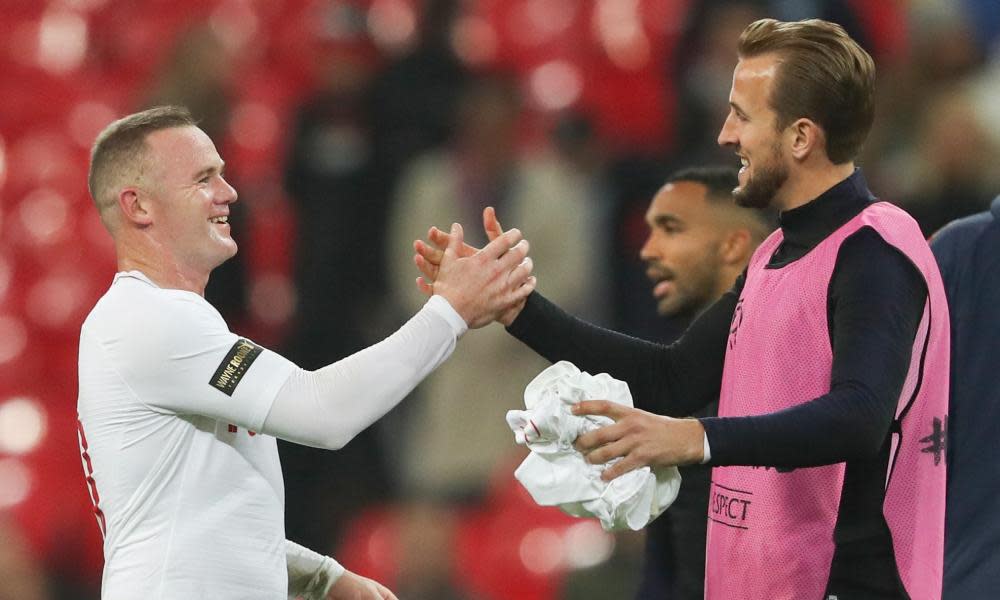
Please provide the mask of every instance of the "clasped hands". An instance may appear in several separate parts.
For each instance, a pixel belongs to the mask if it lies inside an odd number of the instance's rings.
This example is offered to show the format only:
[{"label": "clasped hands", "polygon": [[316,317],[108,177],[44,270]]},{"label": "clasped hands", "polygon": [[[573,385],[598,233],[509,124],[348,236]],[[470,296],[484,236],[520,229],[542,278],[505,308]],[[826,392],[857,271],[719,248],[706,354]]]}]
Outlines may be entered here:
[{"label": "clasped hands", "polygon": [[536,279],[532,274],[533,262],[528,255],[529,243],[516,228],[503,233],[491,208],[487,208],[492,221],[487,222],[484,210],[484,224],[490,242],[480,250],[465,243],[461,224],[453,224],[448,234],[434,227],[429,230],[428,237],[433,246],[418,240],[414,245],[416,253],[414,260],[424,276],[417,279],[418,288],[426,294],[443,296],[472,329],[482,327],[504,316],[515,306],[523,306],[525,299],[535,289]]},{"label": "clasped hands", "polygon": [[[662,416],[603,400],[587,400],[574,405],[573,413],[580,416],[601,415],[613,419],[615,423],[579,436],[574,445],[593,465],[620,459],[603,471],[602,478],[608,481],[643,466],[669,466],[700,463],[704,455],[704,429],[697,419],[679,419]],[[461,226],[453,225],[450,234],[431,226],[428,232],[428,242],[414,241],[414,262],[423,275],[416,280],[418,288],[426,294],[442,293],[442,279],[450,274],[451,265],[462,259],[480,257],[479,262],[465,266],[475,268],[491,261],[497,262],[493,267],[501,276],[505,268],[511,268],[507,287],[497,291],[495,300],[503,299],[509,302],[485,301],[475,325],[480,327],[495,319],[508,327],[521,312],[527,297],[535,289],[536,279],[530,275],[533,266],[527,254],[528,245],[516,228],[504,233],[492,207],[487,207],[483,214],[483,224],[489,243],[481,250],[464,243]]]},{"label": "clasped hands", "polygon": [[[416,279],[417,287],[427,295],[439,294],[445,297],[473,329],[497,320],[506,326],[512,322],[524,305],[526,297],[535,289],[537,279],[532,275],[533,261],[527,254],[530,246],[518,229],[503,231],[492,207],[487,207],[483,214],[483,224],[489,243],[481,250],[465,243],[461,225],[453,223],[450,234],[432,226],[428,232],[428,243],[421,240],[414,241],[414,263],[424,275]],[[464,302],[471,305],[468,317],[455,302]],[[449,283],[449,279],[458,284]]]}]

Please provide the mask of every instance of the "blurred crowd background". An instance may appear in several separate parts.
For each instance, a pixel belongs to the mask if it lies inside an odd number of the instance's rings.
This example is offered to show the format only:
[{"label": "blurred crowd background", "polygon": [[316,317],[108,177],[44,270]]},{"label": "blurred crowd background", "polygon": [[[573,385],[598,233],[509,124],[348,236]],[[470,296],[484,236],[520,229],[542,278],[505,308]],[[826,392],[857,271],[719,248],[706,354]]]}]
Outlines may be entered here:
[{"label": "blurred crowd background", "polygon": [[[285,354],[304,368],[317,368],[378,341],[400,325],[423,301],[413,282],[412,242],[431,226],[462,222],[472,243],[481,243],[480,209],[495,205],[502,224],[520,227],[532,243],[540,290],[573,313],[644,338],[670,338],[678,325],[658,318],[638,253],[648,231],[642,218],[649,200],[669,171],[688,165],[737,165],[737,157],[714,144],[725,115],[739,32],[764,15],[786,20],[820,17],[839,22],[874,55],[879,68],[878,118],[860,161],[874,192],[912,212],[928,235],[953,218],[982,210],[1000,190],[1000,0],[0,0],[0,599],[98,599],[102,545],[81,465],[76,432],[76,357],[79,326],[116,271],[113,249],[91,206],[85,183],[89,148],[98,131],[115,118],[152,105],[174,103],[188,106],[219,147],[240,198],[231,220],[241,253],[213,275],[207,294],[236,331]],[[641,533],[612,536],[595,524],[536,507],[511,476],[522,455],[503,419],[506,410],[521,407],[524,385],[546,365],[495,325],[462,338],[455,356],[388,417],[335,453],[282,444],[288,536],[388,584],[407,600],[627,598],[632,594],[641,561]]]}]

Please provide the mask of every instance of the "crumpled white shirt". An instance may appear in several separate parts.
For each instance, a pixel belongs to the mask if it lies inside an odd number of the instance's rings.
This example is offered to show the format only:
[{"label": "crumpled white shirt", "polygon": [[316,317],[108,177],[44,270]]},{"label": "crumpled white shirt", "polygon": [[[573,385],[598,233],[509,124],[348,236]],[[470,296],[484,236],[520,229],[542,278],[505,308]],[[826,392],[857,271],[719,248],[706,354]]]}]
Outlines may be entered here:
[{"label": "crumpled white shirt", "polygon": [[627,384],[604,373],[595,376],[581,371],[569,361],[561,361],[545,369],[527,385],[524,395],[526,410],[509,410],[506,418],[518,444],[526,445],[532,452],[515,471],[515,476],[539,505],[558,506],[572,516],[598,518],[604,530],[641,529],[658,516],[675,500],[680,487],[681,477],[676,467],[658,468],[643,467],[606,482],[599,478],[607,465],[592,465],[571,445],[579,435],[614,422],[604,416],[576,416],[571,413],[571,405],[583,400],[604,399],[631,407],[633,403]]}]

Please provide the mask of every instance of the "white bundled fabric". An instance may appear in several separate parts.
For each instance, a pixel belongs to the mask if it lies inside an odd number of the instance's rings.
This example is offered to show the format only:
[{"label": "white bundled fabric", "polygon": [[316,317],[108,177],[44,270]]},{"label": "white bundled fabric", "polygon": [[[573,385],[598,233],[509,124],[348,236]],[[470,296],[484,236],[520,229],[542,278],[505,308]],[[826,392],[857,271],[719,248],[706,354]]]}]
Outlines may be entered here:
[{"label": "white bundled fabric", "polygon": [[644,466],[605,483],[600,477],[607,465],[591,465],[572,444],[579,435],[612,423],[610,418],[599,416],[576,416],[571,413],[571,405],[583,400],[603,399],[631,407],[633,403],[627,384],[603,373],[595,376],[582,372],[570,362],[560,361],[541,372],[526,387],[524,397],[527,410],[510,410],[506,418],[518,444],[527,445],[531,452],[515,472],[515,476],[539,505],[557,506],[573,516],[598,518],[605,530],[630,529],[639,530],[661,514],[675,499],[682,480],[676,467],[650,469]]}]

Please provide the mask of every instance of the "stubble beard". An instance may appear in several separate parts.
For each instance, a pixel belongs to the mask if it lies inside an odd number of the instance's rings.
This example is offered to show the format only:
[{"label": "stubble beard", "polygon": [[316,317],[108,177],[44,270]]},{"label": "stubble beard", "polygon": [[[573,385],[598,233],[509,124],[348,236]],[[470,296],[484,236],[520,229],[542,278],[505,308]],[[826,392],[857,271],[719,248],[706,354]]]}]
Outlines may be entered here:
[{"label": "stubble beard", "polygon": [[[716,280],[715,275],[720,267],[713,257],[706,257],[706,261],[696,269],[682,276],[684,285],[678,285],[673,296],[661,299],[657,302],[657,312],[662,317],[691,320],[708,308],[717,299],[714,294]],[[679,279],[674,275],[675,282]]]},{"label": "stubble beard", "polygon": [[759,167],[757,173],[749,179],[745,186],[738,187],[733,190],[734,201],[741,207],[762,209],[770,206],[773,202],[775,196],[788,179],[789,175],[788,170],[781,158],[781,152],[779,148],[774,148],[772,155],[772,164]]}]

